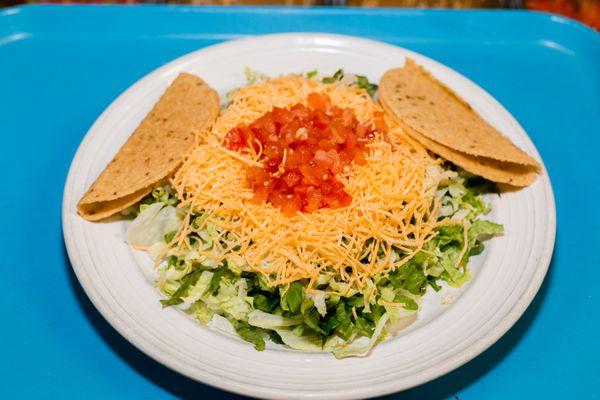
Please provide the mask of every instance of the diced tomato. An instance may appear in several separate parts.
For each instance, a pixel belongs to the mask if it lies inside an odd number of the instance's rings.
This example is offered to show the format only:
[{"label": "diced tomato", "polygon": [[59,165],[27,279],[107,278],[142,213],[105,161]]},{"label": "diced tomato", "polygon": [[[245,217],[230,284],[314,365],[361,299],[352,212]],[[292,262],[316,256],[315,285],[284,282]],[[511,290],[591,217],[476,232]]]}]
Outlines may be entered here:
[{"label": "diced tomato", "polygon": [[263,163],[264,162],[266,166],[268,171],[273,171],[278,170],[281,161],[278,157],[274,158],[268,159],[270,158],[263,159]]},{"label": "diced tomato", "polygon": [[318,145],[319,148],[324,150],[328,150],[333,149],[337,147],[336,143],[329,139],[324,139],[326,138],[319,140]]},{"label": "diced tomato", "polygon": [[323,129],[327,127],[331,123],[331,119],[325,112],[320,110],[316,110],[314,113],[314,117],[313,122],[316,128]]},{"label": "diced tomato", "polygon": [[345,142],[347,132],[347,128],[344,123],[341,119],[334,119],[329,126],[329,131],[332,141],[337,144],[341,144]]},{"label": "diced tomato", "polygon": [[326,170],[318,166],[314,163],[305,164],[300,166],[299,169],[303,177],[301,182],[305,185],[313,185],[318,186],[322,179],[321,179]]},{"label": "diced tomato", "polygon": [[263,185],[263,183],[269,180],[270,178],[269,174],[263,168],[256,166],[252,166],[246,169],[246,180],[254,186]]},{"label": "diced tomato", "polygon": [[313,186],[308,186],[304,202],[304,208],[306,212],[312,212],[317,210],[322,207],[323,197],[320,189],[317,189]]},{"label": "diced tomato", "polygon": [[299,195],[294,193],[295,194],[290,194],[286,195],[286,199],[281,208],[284,214],[289,216],[293,216],[297,211],[302,211],[302,200]]},{"label": "diced tomato", "polygon": [[[349,149],[354,149],[357,145],[358,142],[357,139],[356,135],[352,132],[347,132],[346,137],[345,143],[345,147]],[[361,123],[359,126],[363,126]]]},{"label": "diced tomato", "polygon": [[358,150],[355,155],[353,161],[357,164],[362,165],[366,164],[366,156],[363,150]]},{"label": "diced tomato", "polygon": [[311,93],[307,97],[307,102],[308,106],[314,110],[318,110],[324,112],[327,110],[327,107],[330,102],[329,96],[325,94]]},{"label": "diced tomato", "polygon": [[295,172],[291,171],[293,172],[289,172],[284,175],[283,175],[282,179],[286,184],[289,188],[293,188],[301,179],[302,177],[299,173]]},{"label": "diced tomato", "polygon": [[254,187],[254,196],[252,200],[256,203],[259,204],[266,202],[268,200],[271,190],[268,188],[264,186],[257,186],[259,187]]},{"label": "diced tomato", "polygon": [[307,108],[301,104],[297,104],[293,106],[290,110],[295,119],[302,121],[310,118],[311,113],[310,109]]},{"label": "diced tomato", "polygon": [[225,147],[231,150],[238,151],[242,149],[243,147],[242,142],[242,138],[240,132],[238,128],[233,128],[227,135],[224,143]]},{"label": "diced tomato", "polygon": [[317,165],[323,168],[328,168],[332,167],[334,161],[330,155],[322,148],[321,148],[317,150],[316,151],[314,155],[314,160]]},{"label": "diced tomato", "polygon": [[328,195],[332,192],[334,187],[333,186],[332,182],[328,181],[324,182],[320,186],[322,194],[327,196]]},{"label": "diced tomato", "polygon": [[345,149],[339,153],[340,161],[345,165],[349,165],[354,158],[355,154],[355,153],[354,149]]},{"label": "diced tomato", "polygon": [[282,125],[288,123],[292,121],[294,117],[292,113],[291,113],[287,110],[283,108],[275,107],[274,106],[271,112],[271,119],[276,123],[278,123]]},{"label": "diced tomato", "polygon": [[330,98],[326,94],[312,93],[307,96],[307,105],[297,104],[288,109],[275,107],[252,123],[234,128],[225,137],[223,145],[232,151],[241,151],[250,146],[257,153],[262,146],[263,151],[261,160],[263,167],[248,167],[246,171],[246,182],[253,190],[255,203],[268,202],[281,209],[283,213],[290,216],[298,212],[312,212],[325,207],[336,208],[348,206],[353,199],[345,190],[344,185],[336,178],[340,174],[345,173],[352,163],[363,164],[367,161],[366,143],[375,137],[376,131],[383,133],[387,130],[382,114],[377,114],[372,128],[359,122],[351,108],[341,109],[331,104]]}]

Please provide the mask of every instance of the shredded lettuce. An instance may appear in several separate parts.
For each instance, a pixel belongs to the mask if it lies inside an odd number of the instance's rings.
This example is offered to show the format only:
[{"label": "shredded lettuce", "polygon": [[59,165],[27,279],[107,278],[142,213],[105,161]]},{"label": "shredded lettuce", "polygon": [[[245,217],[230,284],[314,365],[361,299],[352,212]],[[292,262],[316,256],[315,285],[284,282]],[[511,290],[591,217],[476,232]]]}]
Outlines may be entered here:
[{"label": "shredded lettuce", "polygon": [[338,69],[333,75],[326,77],[325,76],[322,80],[323,83],[330,84],[335,82],[340,81],[344,78],[344,70],[342,69]]},{"label": "shredded lettuce", "polygon": [[188,275],[187,275],[181,284],[168,300],[160,300],[164,307],[166,307],[183,303],[182,297],[187,291],[189,287],[195,284],[198,280],[202,271],[196,271]]},{"label": "shredded lettuce", "polygon": [[296,314],[299,310],[304,298],[304,291],[301,282],[294,282],[287,289],[282,291],[281,296],[281,306],[284,310],[289,311]]},{"label": "shredded lettuce", "polygon": [[185,303],[192,304],[198,302],[206,292],[213,278],[214,273],[208,270],[201,271],[201,272],[199,277],[195,284],[188,288],[186,295],[182,299]]},{"label": "shredded lettuce", "polygon": [[[482,218],[491,208],[484,195],[496,192],[493,184],[448,164],[427,169],[426,189],[440,204],[440,220],[450,220],[434,229],[436,234],[417,254],[408,255],[399,248],[392,248],[392,261],[402,264],[389,273],[371,277],[361,287],[340,281],[330,272],[319,275],[309,290],[307,281],[296,281],[287,285],[271,286],[266,276],[250,271],[244,257],[228,252],[228,235],[208,211],[191,213],[192,223],[197,231],[189,238],[190,248],[170,248],[158,269],[157,286],[165,296],[161,301],[164,307],[176,306],[204,324],[239,337],[250,343],[258,350],[264,350],[267,339],[301,351],[332,351],[337,358],[368,355],[375,345],[396,328],[413,322],[421,306],[421,299],[428,290],[440,291],[443,285],[460,286],[470,279],[471,273],[467,266],[470,258],[482,252],[486,240],[503,233],[503,226]],[[126,242],[137,248],[145,249],[154,257],[163,256],[168,244],[175,239],[182,219],[178,201],[169,186],[155,189],[139,203],[129,208],[126,215],[135,217],[126,231]],[[340,81],[363,88],[371,94],[377,89],[365,77],[345,74],[340,70],[331,76],[323,78],[324,82]],[[248,82],[264,79],[264,75],[249,71]],[[306,74],[316,80],[317,71]]]},{"label": "shredded lettuce", "polygon": [[285,344],[293,349],[304,351],[321,351],[322,349],[321,340],[315,335],[296,335],[293,331],[281,329],[276,331],[281,338],[284,344]]},{"label": "shredded lettuce", "polygon": [[235,328],[238,335],[243,339],[253,344],[256,350],[260,351],[264,350],[266,345],[264,339],[260,330],[247,324],[242,323]]},{"label": "shredded lettuce", "polygon": [[475,220],[469,229],[468,234],[469,240],[474,243],[475,241],[479,241],[488,239],[496,235],[501,235],[504,231],[502,225],[494,223],[490,221],[484,220]]},{"label": "shredded lettuce", "polygon": [[238,334],[235,328],[231,322],[226,318],[217,314],[213,314],[207,323],[207,327],[208,326],[212,328],[234,336]]},{"label": "shredded lettuce", "polygon": [[177,208],[170,206],[166,206],[161,202],[156,202],[145,208],[130,224],[126,232],[126,242],[132,246],[139,249],[146,249],[155,244],[160,242],[164,242],[164,236],[178,229],[181,221]]},{"label": "shredded lettuce", "polygon": [[389,318],[388,314],[384,314],[379,320],[372,335],[367,345],[363,345],[352,343],[345,345],[340,345],[334,348],[333,353],[336,358],[343,358],[352,356],[359,357],[363,357],[369,354],[369,353],[374,346],[381,337],[383,333],[385,326],[388,322]]},{"label": "shredded lettuce", "polygon": [[[376,92],[378,88],[378,85],[369,82],[368,77],[361,75],[345,74],[343,69],[338,69],[333,75],[325,77],[322,80],[323,83],[327,83],[342,82],[348,85],[363,89],[370,95],[368,96],[374,97]],[[317,74],[314,70],[315,74],[307,77],[312,78]]]},{"label": "shredded lettuce", "polygon": [[318,313],[323,317],[326,315],[327,311],[326,300],[326,296],[325,292],[321,291],[316,291],[316,293],[306,295],[312,300],[312,301]]},{"label": "shredded lettuce", "polygon": [[285,317],[278,315],[270,314],[260,310],[254,310],[248,314],[248,323],[254,326],[265,329],[271,329],[276,330],[285,327],[293,326],[302,323],[302,319],[300,316],[290,317]]}]

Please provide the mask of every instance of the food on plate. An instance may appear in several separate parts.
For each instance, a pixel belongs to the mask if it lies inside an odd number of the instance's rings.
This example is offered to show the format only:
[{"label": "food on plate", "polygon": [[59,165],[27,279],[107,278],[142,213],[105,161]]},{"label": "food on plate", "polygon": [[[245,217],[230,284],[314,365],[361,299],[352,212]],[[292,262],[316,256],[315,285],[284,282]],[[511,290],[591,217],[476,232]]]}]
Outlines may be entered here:
[{"label": "food on plate", "polygon": [[500,133],[473,110],[471,106],[411,59],[407,59],[404,67],[388,70],[383,76],[380,83],[379,101],[385,109],[401,123],[409,134],[429,150],[451,161],[457,165],[471,172],[496,182],[510,184],[514,186],[527,186],[534,181],[541,168],[539,163],[512,143],[508,138]]},{"label": "food on plate", "polygon": [[[380,88],[380,102],[373,100],[378,87],[362,75],[345,74],[343,70],[322,78],[317,72],[270,77],[247,70],[248,84],[227,94],[228,103],[217,116],[212,107],[218,99],[206,85],[204,98],[185,105],[192,96],[168,95],[176,81],[145,120],[156,118],[159,109],[170,116],[172,125],[195,134],[194,144],[178,147],[172,163],[155,174],[157,179],[144,181],[144,186],[115,192],[125,196],[147,190],[120,212],[131,220],[124,240],[136,249],[148,251],[157,269],[156,287],[164,294],[163,307],[177,307],[201,323],[238,336],[263,351],[269,340],[302,351],[331,351],[338,358],[367,355],[388,334],[416,320],[426,290],[440,291],[443,286],[460,286],[470,279],[469,259],[484,251],[484,241],[503,233],[503,227],[482,217],[492,210],[485,196],[498,190],[491,180],[524,186],[532,182],[540,165],[494,130],[452,92],[440,93],[443,87],[408,60],[406,68],[413,73],[388,71],[381,83],[395,82],[390,90]],[[422,96],[418,90],[425,90],[442,111],[418,102],[406,109],[386,95]],[[142,159],[153,147],[132,147],[139,128],[115,157],[122,161]],[[463,128],[474,131],[458,146],[454,135]],[[499,155],[490,154],[490,134],[498,141]],[[407,88],[402,94],[396,85],[409,79],[416,79]],[[198,105],[203,117],[187,115]],[[99,187],[112,163],[91,188]],[[158,107],[168,97],[174,105]],[[151,131],[157,136],[166,128],[156,127]],[[457,119],[456,115],[469,119],[467,124]],[[81,202],[89,204],[90,191]],[[445,110],[453,110],[454,116],[445,115]]]},{"label": "food on plate", "polygon": [[534,182],[537,178],[537,174],[536,170],[528,166],[518,164],[502,162],[494,159],[474,156],[460,152],[440,144],[407,128],[406,132],[426,148],[430,151],[472,173],[494,182],[508,184],[515,187],[522,187],[527,186]]},{"label": "food on plate", "polygon": [[95,221],[108,217],[137,202],[149,193],[159,183],[172,174],[181,162],[181,158],[194,142],[195,133],[209,127],[219,113],[219,95],[201,79],[191,74],[183,73],[178,76],[101,174],[92,185],[77,206],[79,214],[89,220]]}]

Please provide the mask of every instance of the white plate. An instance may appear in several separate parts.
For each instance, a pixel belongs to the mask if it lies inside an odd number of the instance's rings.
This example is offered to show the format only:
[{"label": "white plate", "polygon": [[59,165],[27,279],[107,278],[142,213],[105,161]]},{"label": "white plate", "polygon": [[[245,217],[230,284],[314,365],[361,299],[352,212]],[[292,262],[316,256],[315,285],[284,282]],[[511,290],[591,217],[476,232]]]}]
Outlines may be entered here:
[{"label": "white plate", "polygon": [[278,399],[291,398],[348,399],[380,395],[409,388],[435,378],[467,362],[498,340],[518,319],[534,297],[545,275],[552,253],[555,235],[555,210],[552,190],[546,170],[531,187],[491,198],[494,208],[491,219],[505,225],[506,234],[489,242],[484,253],[473,260],[474,279],[454,294],[452,305],[441,305],[441,295],[428,295],[418,321],[395,337],[377,346],[369,357],[337,360],[329,354],[293,352],[273,345],[263,352],[256,352],[250,344],[200,326],[174,308],[162,310],[157,290],[153,287],[149,257],[134,251],[123,242],[125,222],[99,223],[86,222],[76,214],[76,203],[107,163],[179,72],[184,71],[199,75],[222,94],[244,83],[243,67],[248,66],[271,75],[317,69],[322,73],[332,73],[341,66],[347,71],[364,74],[376,83],[387,69],[402,65],[405,57],[412,57],[467,100],[491,123],[523,149],[541,161],[533,144],[513,117],[487,93],[463,76],[432,60],[407,50],[377,42],[352,37],[323,34],[284,34],[254,37],[211,46],[178,59],[144,77],[113,102],[96,121],[81,144],[73,161],[65,187],[63,203],[63,230],[69,256],[78,279],[95,306],[114,328],[145,353],[167,366],[196,380],[241,394]]}]

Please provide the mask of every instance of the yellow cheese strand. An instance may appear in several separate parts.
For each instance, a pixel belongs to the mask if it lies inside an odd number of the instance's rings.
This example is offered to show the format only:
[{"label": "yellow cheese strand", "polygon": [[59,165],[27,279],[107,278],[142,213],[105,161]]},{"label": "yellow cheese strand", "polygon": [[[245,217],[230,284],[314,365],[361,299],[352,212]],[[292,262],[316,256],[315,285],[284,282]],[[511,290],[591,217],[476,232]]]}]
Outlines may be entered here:
[{"label": "yellow cheese strand", "polygon": [[[245,166],[257,164],[258,155],[249,152],[231,154],[219,144],[231,129],[241,124],[249,124],[276,106],[288,108],[298,103],[305,103],[309,92],[328,93],[333,104],[343,108],[351,108],[362,123],[371,124],[376,113],[382,111],[363,90],[339,84],[326,84],[292,75],[272,79],[240,89],[233,97],[231,105],[223,112],[210,131],[201,132],[195,147],[186,157],[182,166],[171,180],[183,207],[188,206],[193,210],[210,212],[210,220],[225,230],[230,241],[228,248],[241,247],[229,253],[243,257],[252,271],[264,274],[272,285],[286,284],[306,278],[312,287],[320,273],[333,275],[340,281],[355,284],[360,290],[368,279],[378,274],[384,274],[404,264],[433,237],[438,213],[433,194],[426,185],[427,169],[438,162],[420,145],[409,138],[393,120],[388,120],[387,138],[378,137],[367,146],[369,153],[366,165],[355,165],[347,175],[337,177],[352,197],[351,206],[337,209],[323,209],[310,213],[299,213],[291,218],[283,215],[279,209],[268,203],[258,204],[252,202],[253,192],[245,183]],[[182,235],[195,230],[189,217],[180,231]],[[392,256],[393,246],[407,254],[399,260]],[[215,256],[212,250],[205,255]]]}]

